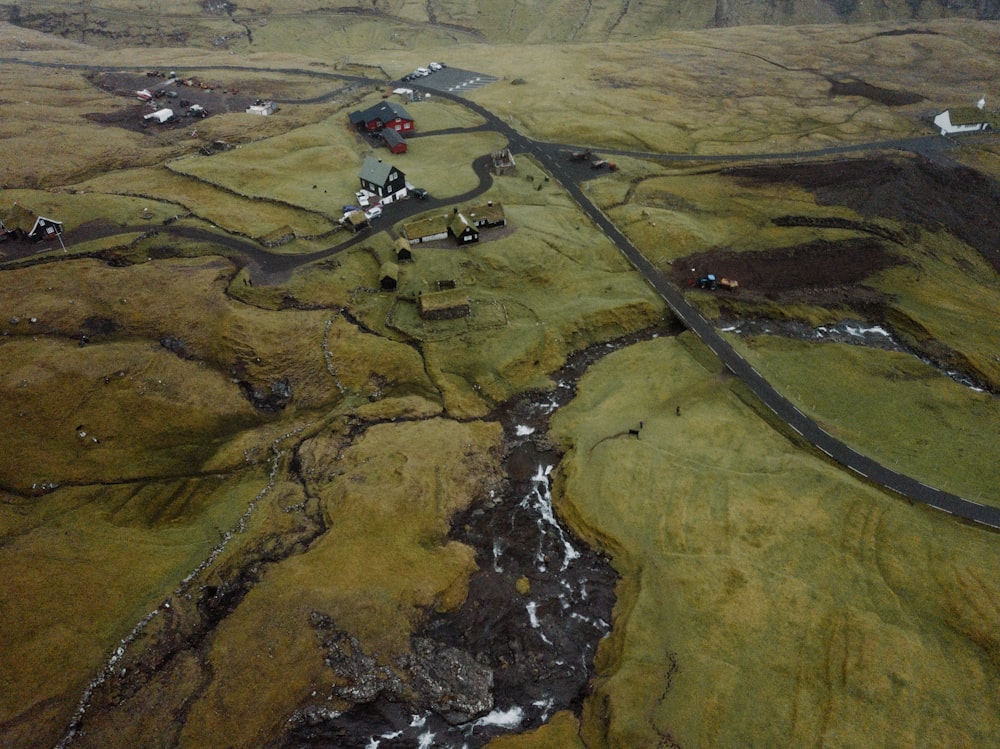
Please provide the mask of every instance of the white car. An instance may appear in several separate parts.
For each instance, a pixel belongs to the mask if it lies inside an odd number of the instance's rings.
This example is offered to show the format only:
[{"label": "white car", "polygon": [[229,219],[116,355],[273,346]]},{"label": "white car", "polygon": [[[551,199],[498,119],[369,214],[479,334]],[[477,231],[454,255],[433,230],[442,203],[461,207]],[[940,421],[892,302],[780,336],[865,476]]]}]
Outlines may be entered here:
[{"label": "white car", "polygon": [[432,62],[428,64],[428,68],[432,71],[438,71],[444,68],[444,64],[437,62]]},{"label": "white car", "polygon": [[365,211],[365,215],[369,220],[373,220],[381,217],[382,213],[382,209],[380,205],[375,205],[366,210]]},{"label": "white car", "polygon": [[432,71],[429,68],[419,67],[414,71],[417,76],[424,77],[430,75]]}]

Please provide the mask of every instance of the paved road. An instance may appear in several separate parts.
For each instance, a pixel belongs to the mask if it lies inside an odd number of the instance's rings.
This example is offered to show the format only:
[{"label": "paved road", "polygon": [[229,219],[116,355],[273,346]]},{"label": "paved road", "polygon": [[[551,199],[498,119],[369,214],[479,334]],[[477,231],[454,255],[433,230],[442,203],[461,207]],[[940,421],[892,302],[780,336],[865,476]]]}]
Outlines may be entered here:
[{"label": "paved road", "polygon": [[[882,465],[830,435],[779,392],[754,368],[745,360],[698,310],[685,299],[681,291],[643,255],[617,227],[585,194],[580,185],[580,167],[567,161],[568,146],[535,141],[525,137],[483,107],[458,97],[451,97],[477,112],[509,139],[512,152],[531,154],[553,175],[666,302],[674,314],[716,354],[726,368],[743,381],[759,399],[798,434],[829,457],[871,482],[911,500],[994,529],[1000,529],[1000,508],[990,507],[932,487]],[[941,149],[939,142],[946,140],[935,136],[829,149],[803,154],[773,154],[769,158],[788,158],[808,156],[823,156],[850,151],[895,149],[920,151]],[[754,157],[718,157],[709,159],[719,161],[758,160]]]},{"label": "paved road", "polygon": [[[779,392],[735,350],[666,277],[654,266],[583,192],[579,183],[586,174],[580,167],[567,161],[567,152],[578,147],[537,141],[524,136],[489,110],[459,95],[432,89],[435,95],[450,99],[478,113],[492,130],[500,131],[508,140],[511,151],[516,154],[530,154],[552,174],[659,294],[682,323],[702,340],[731,372],[742,380],[761,401],[805,440],[834,460],[871,482],[911,500],[993,529],[1000,529],[1000,508],[986,506],[930,486],[888,468],[851,448],[822,429]],[[799,153],[695,156],[680,154],[653,154],[612,149],[601,152],[662,160],[735,162],[818,157],[852,152],[894,149],[912,151],[940,159],[952,143],[938,136],[834,147]],[[330,249],[304,256],[282,258],[252,250],[246,242],[232,248],[259,258],[264,272],[280,272],[343,251],[364,238],[359,236]],[[282,72],[335,79],[355,84],[382,85],[386,82],[310,70],[287,69]],[[464,202],[484,192],[490,184],[485,161],[479,160],[475,166],[481,180],[480,185],[465,195],[449,198],[449,202]],[[0,62],[84,69],[111,69],[105,67],[51,63],[26,63],[15,58],[2,58]],[[433,206],[413,201],[400,212],[393,211],[394,221]],[[247,66],[222,66],[228,69],[258,70]],[[322,100],[340,93],[339,89],[315,100]],[[411,83],[410,87],[420,90],[419,84]],[[178,232],[200,231],[177,228]]]}]

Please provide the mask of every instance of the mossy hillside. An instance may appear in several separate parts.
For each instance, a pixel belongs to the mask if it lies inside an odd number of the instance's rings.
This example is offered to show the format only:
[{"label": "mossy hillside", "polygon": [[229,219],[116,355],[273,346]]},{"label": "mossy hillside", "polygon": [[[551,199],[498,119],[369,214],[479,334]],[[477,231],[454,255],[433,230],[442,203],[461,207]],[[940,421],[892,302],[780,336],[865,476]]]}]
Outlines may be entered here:
[{"label": "mossy hillside", "polygon": [[341,452],[337,442],[322,434],[304,444],[299,454],[312,491],[318,493],[329,530],[305,552],[274,565],[236,611],[219,625],[208,656],[213,666],[211,681],[193,705],[183,732],[184,743],[195,745],[251,745],[279,731],[293,710],[307,702],[327,702],[335,675],[324,663],[320,632],[309,624],[313,611],[331,618],[335,627],[355,634],[364,652],[376,655],[380,663],[394,666],[396,656],[408,651],[410,631],[424,618],[427,608],[450,609],[463,601],[468,575],[476,568],[472,549],[447,539],[450,516],[482,494],[497,477],[498,465],[493,455],[500,436],[499,425],[435,420],[371,427],[359,441]]},{"label": "mossy hillside", "polygon": [[[80,251],[73,241],[72,231],[86,227],[88,237],[91,229],[98,234],[124,232],[128,229],[160,224],[181,212],[179,205],[149,200],[124,194],[82,194],[72,191],[13,189],[0,189],[0,216],[8,212],[15,202],[36,213],[62,222],[67,249],[72,252]],[[116,179],[119,186],[130,179]],[[56,245],[42,244],[39,248],[52,246],[62,250]]]},{"label": "mossy hillside", "polygon": [[[995,573],[996,546],[991,535],[874,491],[834,466],[802,452],[770,430],[730,391],[726,378],[707,373],[689,357],[681,341],[660,339],[612,354],[593,367],[580,383],[578,397],[554,417],[553,432],[568,448],[557,485],[560,509],[582,533],[611,551],[622,579],[613,635],[601,647],[595,693],[585,701],[583,735],[613,747],[649,746],[669,735],[682,745],[803,745],[830,740],[845,746],[868,746],[871,735],[897,735],[905,744],[932,733],[970,744],[991,743],[1000,733],[994,698],[998,676],[993,645],[982,634],[997,622],[997,608],[973,602],[999,600],[1000,576]],[[627,433],[644,421],[638,440]]]},{"label": "mossy hillside", "polygon": [[[244,510],[248,496],[253,496],[266,481],[266,471],[250,469],[224,476],[157,481],[151,480],[113,485],[67,486],[30,501],[7,494],[0,508],[0,524],[5,542],[0,551],[0,561],[8,576],[0,596],[6,615],[0,623],[0,633],[7,644],[0,655],[0,720],[10,727],[9,739],[22,729],[25,746],[42,741],[49,746],[56,744],[87,682],[101,669],[113,646],[176,586],[179,580],[204,559],[221,534]],[[43,706],[29,724],[16,728],[5,722],[23,713],[29,705]]]},{"label": "mossy hillside", "polygon": [[[242,197],[196,178],[188,177],[162,167],[151,167],[117,172],[112,175],[103,175],[76,185],[75,189],[89,193],[119,193],[140,196],[139,214],[130,216],[132,222],[160,223],[166,218],[182,213],[188,213],[228,231],[259,238],[279,227],[290,226],[300,235],[313,236],[330,232],[335,225],[326,212],[309,211],[273,200]],[[102,215],[105,198],[100,195],[91,195],[87,198],[89,215]]]},{"label": "mossy hillside", "polygon": [[[985,40],[969,40],[953,21],[929,25],[940,34],[913,38],[887,36],[878,38],[855,27],[720,29],[703,32],[677,32],[664,42],[518,48],[518,54],[497,55],[495,49],[469,49],[470,67],[527,83],[517,86],[493,84],[473,92],[472,98],[505,116],[512,114],[516,125],[545,140],[681,153],[729,153],[820,148],[872,136],[886,138],[925,131],[918,118],[924,112],[921,103],[889,108],[855,96],[830,97],[830,78],[843,77],[843,71],[885,89],[917,92],[932,100],[949,101],[958,82],[938,78],[925,54],[927,43],[945,53],[974,58],[990,69],[995,65]],[[580,54],[590,59],[588,78],[578,75]],[[616,127],[603,124],[611,117]]]},{"label": "mossy hillside", "polygon": [[1000,505],[1000,468],[992,461],[982,461],[983,436],[1000,434],[1000,403],[988,393],[976,392],[958,383],[913,356],[836,343],[816,344],[760,335],[752,339],[733,341],[765,376],[797,404],[837,436],[882,463],[932,485],[986,504]]},{"label": "mossy hillside", "polygon": [[[77,71],[49,68],[40,70],[18,65],[4,65],[0,73],[0,86],[5,92],[4,118],[0,126],[4,147],[0,153],[0,169],[6,186],[34,187],[58,186],[105,169],[156,163],[172,152],[172,148],[162,141],[142,141],[140,134],[114,128],[98,128],[83,118],[88,112],[113,112],[122,105],[114,96],[94,89]],[[53,158],[53,143],[58,150],[59,158]]]},{"label": "mossy hillside", "polygon": [[1000,362],[994,352],[995,328],[993,321],[995,311],[1000,305],[1000,290],[997,283],[997,273],[976,251],[944,232],[921,231],[920,240],[907,248],[908,264],[880,272],[869,282],[872,287],[891,295],[890,322],[904,339],[930,351],[939,361],[970,373],[994,387],[1000,386]]},{"label": "mossy hillside", "polygon": [[833,217],[859,220],[855,213],[844,207],[818,205],[812,193],[792,185],[770,185],[764,190],[725,178],[717,172],[702,173],[693,170],[686,173],[647,163],[634,169],[626,167],[620,173],[630,181],[627,191],[613,185],[621,178],[591,181],[591,194],[631,239],[653,262],[662,267],[681,257],[699,252],[722,248],[737,251],[749,251],[800,244],[821,238],[832,241],[858,235],[853,231],[804,227],[777,227],[772,222],[773,218],[784,215]]}]

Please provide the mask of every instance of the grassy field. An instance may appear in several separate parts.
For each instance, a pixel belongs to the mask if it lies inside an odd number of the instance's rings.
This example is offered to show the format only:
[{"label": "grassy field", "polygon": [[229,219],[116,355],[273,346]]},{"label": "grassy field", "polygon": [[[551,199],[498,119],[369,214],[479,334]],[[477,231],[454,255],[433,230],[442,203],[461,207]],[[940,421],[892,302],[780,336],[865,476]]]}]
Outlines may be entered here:
[{"label": "grassy field", "polygon": [[[553,430],[569,451],[560,469],[560,507],[585,534],[609,552],[622,575],[614,633],[602,646],[596,691],[585,704],[581,733],[589,745],[653,746],[669,737],[682,746],[870,745],[872,735],[892,738],[887,745],[987,745],[998,735],[996,649],[1000,586],[994,536],[878,493],[771,432],[731,391],[726,377],[703,369],[677,340],[657,340],[614,354],[596,365],[581,382],[577,399],[557,414]],[[638,441],[623,431],[645,421]],[[515,746],[535,746],[528,737]]]},{"label": "grassy field", "polygon": [[1000,469],[994,462],[982,460],[981,444],[985,435],[1000,434],[1000,405],[994,396],[962,386],[911,355],[885,352],[844,344],[810,344],[765,335],[744,341],[732,340],[755,366],[782,391],[832,433],[877,460],[915,478],[985,504],[1000,506]]},{"label": "grassy field", "polygon": [[[0,610],[0,744],[18,748],[57,744],[88,683],[143,616],[160,613],[127,652],[127,678],[97,699],[80,746],[223,745],[262,746],[286,729],[290,714],[334,683],[311,613],[330,617],[385,663],[406,651],[408,636],[429,609],[448,610],[461,602],[473,563],[470,549],[447,538],[451,516],[496,486],[501,436],[490,411],[511,395],[547,386],[570,352],[661,322],[666,308],[559,186],[527,157],[478,199],[503,203],[509,224],[468,248],[422,247],[401,268],[398,294],[376,290],[398,224],[349,250],[253,285],[242,257],[211,242],[135,231],[182,215],[178,223],[255,239],[285,224],[310,237],[325,232],[357,188],[357,170],[369,147],[346,126],[347,112],[380,100],[381,88],[366,85],[319,104],[286,104],[273,119],[228,113],[158,136],[98,125],[84,115],[115,113],[124,101],[92,87],[77,69],[5,64],[1,70],[0,212],[16,199],[76,230],[97,225],[123,233],[72,246],[63,260],[0,272],[0,420],[9,425],[0,450]],[[600,647],[597,678],[579,716],[561,711],[538,731],[495,741],[498,747],[827,746],[991,746],[1000,734],[1000,578],[995,537],[874,490],[775,431],[687,336],[633,345],[594,365],[552,432],[567,451],[556,486],[561,513],[585,538],[608,552],[621,576],[613,632]],[[394,3],[389,16],[276,6],[266,22],[242,9],[214,18],[190,2],[135,19],[133,42],[169,48],[102,50],[4,24],[0,52],[32,62],[186,69],[294,100],[333,91],[340,83],[276,69],[399,75],[432,58],[502,78],[470,95],[531,136],[577,144],[695,154],[793,150],[929,133],[921,118],[991,89],[997,77],[998,24],[923,20],[898,33],[889,25],[728,29],[650,34],[673,8],[641,2],[615,21],[617,9],[597,2],[583,24],[575,6],[556,2],[540,25],[534,4],[447,7],[448,25],[428,26],[425,5]],[[749,359],[830,429],[877,457],[943,488],[995,503],[996,399],[962,389],[910,357],[760,337],[742,344]],[[788,183],[754,187],[686,163],[669,168],[623,155],[618,172],[587,183],[587,192],[661,268],[700,250],[754,251],[852,235],[842,230],[774,227],[775,214],[861,218]],[[908,342],[939,342],[943,352],[995,382],[996,275],[972,250],[937,228],[923,227],[900,265],[865,279]],[[415,137],[398,164],[412,182],[447,200],[477,186],[471,161],[504,144],[495,132]],[[413,297],[448,278],[470,294],[471,318],[433,323],[416,318]],[[479,117],[435,97],[412,105],[419,133],[479,126]],[[926,99],[896,108],[830,92],[831,81],[852,78]],[[769,299],[747,311],[821,321],[828,307]],[[227,537],[232,539],[175,602],[172,619],[159,604]],[[952,156],[1000,175],[996,146],[969,145]],[[476,28],[488,26],[494,39],[574,39],[573,44],[486,45]],[[292,398],[270,410],[251,405],[286,382]],[[240,147],[208,157],[197,149],[216,138]],[[101,12],[122,19],[135,3],[109,0]],[[75,255],[120,246],[114,263]],[[232,606],[212,621],[210,589]],[[316,249],[320,241],[298,240],[276,254]],[[188,39],[169,41],[179,23],[191,24]],[[224,70],[225,65],[270,67],[272,72]]]}]

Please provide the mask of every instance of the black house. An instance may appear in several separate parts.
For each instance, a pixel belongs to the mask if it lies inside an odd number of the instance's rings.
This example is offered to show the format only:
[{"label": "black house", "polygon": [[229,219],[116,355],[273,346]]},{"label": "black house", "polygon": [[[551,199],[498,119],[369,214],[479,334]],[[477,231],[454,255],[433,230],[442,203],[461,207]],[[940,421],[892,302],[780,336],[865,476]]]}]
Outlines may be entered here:
[{"label": "black house", "polygon": [[398,169],[391,165],[368,155],[363,163],[359,176],[362,189],[376,196],[380,202],[387,203],[406,196],[406,184],[405,175]]}]

